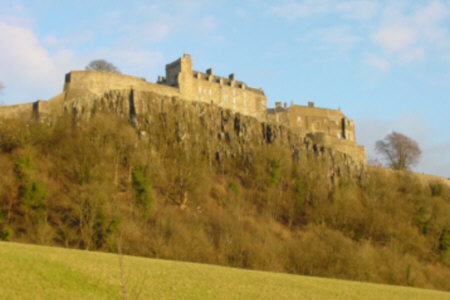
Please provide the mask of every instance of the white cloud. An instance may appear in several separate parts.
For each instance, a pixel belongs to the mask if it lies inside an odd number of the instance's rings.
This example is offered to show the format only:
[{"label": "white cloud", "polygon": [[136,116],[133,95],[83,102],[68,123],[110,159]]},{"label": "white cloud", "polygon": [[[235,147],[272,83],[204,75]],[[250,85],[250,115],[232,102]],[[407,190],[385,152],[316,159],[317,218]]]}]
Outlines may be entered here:
[{"label": "white cloud", "polygon": [[374,55],[366,55],[365,59],[364,60],[365,64],[380,70],[385,71],[389,70],[389,69],[391,65],[388,60],[385,59]]},{"label": "white cloud", "polygon": [[249,15],[247,11],[240,8],[235,11],[236,16],[240,17],[241,18],[247,18]]},{"label": "white cloud", "polygon": [[66,68],[71,66],[71,62],[73,53],[65,49],[60,50],[52,55],[41,45],[33,32],[27,28],[14,25],[10,25],[0,21],[0,41],[8,41],[0,47],[0,77],[5,79],[7,86],[22,86],[17,90],[27,90],[23,88],[38,88],[43,91],[55,91],[60,89],[60,84],[55,84],[55,82],[61,82]]},{"label": "white cloud", "polygon": [[365,20],[370,19],[377,14],[379,8],[379,4],[374,1],[370,1],[363,0],[359,1],[338,1],[335,6],[335,11],[342,13],[345,17],[353,19]]},{"label": "white cloud", "polygon": [[330,1],[322,0],[307,0],[299,2],[291,1],[285,2],[279,5],[273,6],[268,9],[270,13],[279,17],[291,20],[309,16],[314,14],[325,13],[330,10]]},{"label": "white cloud", "polygon": [[[330,47],[336,46],[340,49],[351,48],[357,43],[367,51],[376,54],[376,56],[364,58],[364,62],[376,68],[387,70],[391,66],[397,64],[410,64],[430,58],[444,60],[450,56],[450,36],[448,22],[450,14],[450,3],[436,0],[432,1],[415,1],[411,0],[393,1],[351,0],[309,0],[297,1],[287,0],[278,2],[267,9],[270,14],[293,22],[308,19],[308,33],[302,35],[301,40],[310,42],[316,49],[333,49]],[[334,30],[325,31],[321,29],[316,29],[318,24],[322,25],[324,17]],[[350,30],[342,31],[346,27],[352,28]],[[311,37],[309,33],[317,33]]]},{"label": "white cloud", "polygon": [[404,64],[407,63],[414,62],[420,60],[424,57],[425,51],[426,50],[422,47],[418,48],[415,48],[409,49],[403,52],[399,58],[399,62]]},{"label": "white cloud", "polygon": [[362,40],[359,37],[351,32],[349,27],[334,27],[332,28],[319,30],[315,32],[321,40],[325,43],[331,44],[337,46],[341,48],[346,48],[353,47],[353,45]]},{"label": "white cloud", "polygon": [[422,9],[419,9],[413,17],[418,25],[421,25],[426,27],[432,24],[436,24],[444,19],[450,15],[449,7],[443,4],[439,1],[432,1],[429,5]]},{"label": "white cloud", "polygon": [[167,37],[172,30],[172,27],[167,23],[166,23],[161,22],[152,24],[148,25],[145,25],[142,30],[142,36],[145,41],[150,42],[157,42],[162,40]]},{"label": "white cloud", "polygon": [[199,29],[203,29],[205,31],[211,31],[215,29],[217,27],[218,23],[216,19],[212,16],[211,15],[203,17],[199,20],[198,25]]},{"label": "white cloud", "polygon": [[94,34],[91,32],[82,32],[84,33],[80,33],[73,35],[69,37],[57,37],[53,35],[48,35],[44,37],[43,42],[46,46],[53,47],[61,47],[76,46],[81,45],[93,39]]},{"label": "white cloud", "polygon": [[30,27],[34,23],[31,19],[26,16],[25,12],[26,8],[22,4],[14,3],[2,2],[0,5],[0,20],[9,24],[24,27]]},{"label": "white cloud", "polygon": [[450,51],[449,45],[447,41],[449,40],[448,25],[444,23],[450,15],[450,10],[448,5],[440,1],[433,1],[421,2],[417,4],[410,1],[404,1],[386,5],[383,12],[380,16],[381,26],[370,35],[372,42],[382,50],[386,59],[394,60],[400,64],[413,63],[426,58],[426,56],[439,55],[438,59],[445,59],[445,51]]},{"label": "white cloud", "polygon": [[404,26],[394,26],[382,28],[377,32],[371,36],[373,42],[382,48],[386,52],[391,53],[403,50],[409,47],[417,41],[417,35],[416,31],[408,27]]},{"label": "white cloud", "polygon": [[291,20],[322,14],[336,14],[346,19],[366,20],[372,18],[377,13],[379,5],[376,1],[364,0],[343,1],[333,0],[305,0],[303,1],[287,1],[269,8],[270,13],[279,17]]},{"label": "white cloud", "polygon": [[351,28],[348,26],[335,26],[337,27],[324,28],[312,30],[296,40],[302,43],[313,49],[317,49],[319,50],[324,49],[328,49],[343,51],[348,50],[354,48],[356,44],[362,41],[360,37],[353,33]]},{"label": "white cloud", "polygon": [[58,48],[52,53],[43,45],[48,44],[56,47],[61,44],[70,43],[68,39],[47,36],[42,44],[30,29],[5,23],[0,21],[0,40],[7,41],[0,49],[0,77],[9,90],[5,90],[5,95],[9,103],[18,102],[28,102],[36,100],[36,97],[43,99],[52,97],[60,92],[65,73],[75,69],[83,69],[91,59],[102,58],[109,60],[125,73],[140,76],[152,76],[151,80],[157,75],[157,71],[164,66],[165,60],[161,52],[138,49],[126,49],[100,50],[88,53],[89,57],[79,58],[72,50],[65,48]]}]

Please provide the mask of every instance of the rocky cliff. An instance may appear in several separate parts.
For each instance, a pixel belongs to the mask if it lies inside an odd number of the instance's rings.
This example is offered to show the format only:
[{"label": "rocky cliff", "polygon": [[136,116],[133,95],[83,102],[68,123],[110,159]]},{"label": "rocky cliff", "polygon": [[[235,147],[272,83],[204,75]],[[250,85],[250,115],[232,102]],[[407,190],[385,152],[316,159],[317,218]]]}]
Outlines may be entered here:
[{"label": "rocky cliff", "polygon": [[[87,120],[94,114],[105,113],[127,118],[138,131],[143,138],[152,138],[152,135],[166,135],[168,142],[193,145],[206,155],[211,162],[219,165],[225,160],[238,158],[251,165],[254,151],[262,150],[269,145],[274,145],[287,149],[293,160],[299,161],[315,157],[329,164],[329,175],[331,179],[344,174],[360,175],[364,168],[364,163],[346,154],[328,146],[313,135],[306,137],[301,137],[285,126],[273,123],[262,122],[252,117],[247,116],[210,104],[184,101],[178,97],[163,96],[154,92],[130,90],[111,90],[100,96],[93,95],[74,99],[64,103],[63,111],[78,121]],[[40,117],[44,119],[50,117],[41,113]]]}]

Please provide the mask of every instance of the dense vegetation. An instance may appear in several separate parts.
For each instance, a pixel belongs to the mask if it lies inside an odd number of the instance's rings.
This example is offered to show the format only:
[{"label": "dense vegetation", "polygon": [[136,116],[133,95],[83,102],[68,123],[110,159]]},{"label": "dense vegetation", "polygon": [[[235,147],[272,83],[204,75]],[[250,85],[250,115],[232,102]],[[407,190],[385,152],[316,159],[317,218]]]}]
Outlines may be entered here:
[{"label": "dense vegetation", "polygon": [[4,119],[0,124],[0,238],[7,240],[84,249],[108,251],[152,257],[210,263],[230,266],[450,290],[450,192],[447,184],[423,181],[409,172],[389,172],[380,168],[368,168],[362,176],[342,176],[332,182],[329,177],[329,162],[313,154],[298,160],[293,159],[289,149],[275,144],[255,145],[250,147],[251,158],[237,155],[219,161],[207,153],[206,128],[190,128],[191,138],[181,139],[176,135],[175,117],[167,116],[147,127],[145,134],[118,117],[97,115],[88,122],[73,123],[69,118],[53,119],[52,124]]}]

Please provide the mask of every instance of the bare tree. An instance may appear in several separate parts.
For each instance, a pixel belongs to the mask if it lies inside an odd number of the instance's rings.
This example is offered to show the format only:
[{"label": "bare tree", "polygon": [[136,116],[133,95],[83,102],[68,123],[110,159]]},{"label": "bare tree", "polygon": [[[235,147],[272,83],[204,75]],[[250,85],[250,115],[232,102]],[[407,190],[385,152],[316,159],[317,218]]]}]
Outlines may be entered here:
[{"label": "bare tree", "polygon": [[376,151],[382,155],[387,161],[389,167],[394,169],[401,170],[407,170],[412,166],[417,164],[421,155],[421,151],[417,143],[417,142],[406,136],[396,132],[392,132],[391,134],[386,135],[386,137],[382,140],[377,141],[375,147]]},{"label": "bare tree", "polygon": [[118,68],[111,63],[107,61],[102,59],[97,59],[99,60],[94,60],[89,63],[86,67],[86,70],[91,70],[116,73],[121,73]]}]

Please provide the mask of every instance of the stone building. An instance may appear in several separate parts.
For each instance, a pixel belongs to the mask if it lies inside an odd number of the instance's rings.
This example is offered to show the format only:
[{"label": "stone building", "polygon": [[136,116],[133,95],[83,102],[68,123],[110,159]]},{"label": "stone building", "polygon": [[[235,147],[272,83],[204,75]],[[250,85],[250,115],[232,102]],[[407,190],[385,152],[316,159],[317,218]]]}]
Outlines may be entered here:
[{"label": "stone building", "polygon": [[355,139],[355,133],[354,122],[348,118],[339,110],[315,107],[313,102],[309,102],[307,106],[297,105],[291,105],[288,107],[285,102],[283,106],[281,102],[275,102],[275,108],[267,109],[267,119],[269,122],[281,124],[289,128],[304,137],[309,137],[318,143],[334,148],[339,151],[349,154],[359,161],[365,161],[365,151],[364,147],[357,145]]},{"label": "stone building", "polygon": [[324,108],[319,108],[314,106],[314,102],[308,102],[308,106],[294,105],[287,107],[285,102],[283,107],[281,102],[275,102],[275,108],[269,109],[267,111],[267,119],[276,123],[280,123],[291,128],[301,135],[304,136],[310,133],[322,133],[328,136],[355,142],[354,122],[346,117],[340,110],[336,110]]},{"label": "stone building", "polygon": [[166,77],[159,76],[157,83],[179,88],[180,93],[184,99],[192,101],[204,102],[214,104],[224,108],[260,119],[265,118],[267,100],[262,89],[258,89],[247,86],[244,82],[236,80],[235,75],[231,74],[227,77],[215,76],[212,67],[204,72],[194,71],[192,61],[189,54],[184,54],[181,58],[171,63],[166,65]]}]

